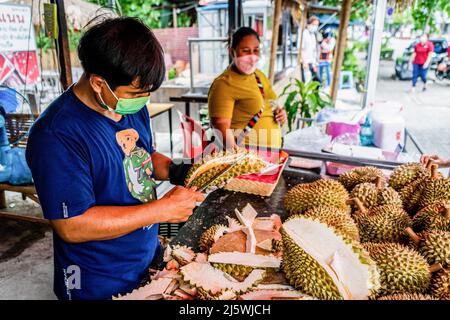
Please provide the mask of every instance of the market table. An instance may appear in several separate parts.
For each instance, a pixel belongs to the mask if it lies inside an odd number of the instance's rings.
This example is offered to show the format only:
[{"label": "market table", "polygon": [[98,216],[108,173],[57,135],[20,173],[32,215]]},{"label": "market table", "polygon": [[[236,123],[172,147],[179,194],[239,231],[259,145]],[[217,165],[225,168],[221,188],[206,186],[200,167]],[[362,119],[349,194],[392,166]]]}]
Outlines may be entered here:
[{"label": "market table", "polygon": [[189,92],[178,97],[170,97],[169,101],[176,102],[184,102],[185,104],[185,112],[188,117],[190,117],[190,103],[207,103],[208,99],[207,95],[199,93],[193,93]]},{"label": "market table", "polygon": [[[280,215],[281,219],[284,221],[286,214],[283,208],[283,204],[282,199],[287,190],[300,183],[306,183],[315,181],[321,178],[320,174],[313,171],[296,169],[291,168],[287,165],[274,191],[270,197],[265,197],[220,189],[210,193],[185,224],[179,230],[177,235],[171,240],[170,245],[184,245],[192,247],[195,252],[199,252],[198,243],[201,234],[208,228],[215,224],[227,224],[226,215],[236,219],[235,209],[242,210],[247,203],[251,204],[261,217],[276,214]],[[155,266],[163,268],[162,257],[162,253],[154,262]]]}]

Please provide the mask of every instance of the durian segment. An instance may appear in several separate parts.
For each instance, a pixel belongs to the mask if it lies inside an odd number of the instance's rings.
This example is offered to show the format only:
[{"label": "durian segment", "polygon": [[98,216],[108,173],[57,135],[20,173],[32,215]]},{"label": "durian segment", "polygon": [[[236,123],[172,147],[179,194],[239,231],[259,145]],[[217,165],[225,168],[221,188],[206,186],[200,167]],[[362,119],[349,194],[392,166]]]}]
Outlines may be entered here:
[{"label": "durian segment", "polygon": [[387,183],[383,173],[380,169],[369,166],[366,167],[360,167],[352,169],[346,172],[339,176],[338,180],[349,192],[353,190],[353,188],[362,183],[375,183],[379,177],[383,186]]},{"label": "durian segment", "polygon": [[245,280],[241,282],[239,282],[226,273],[213,267],[207,263],[201,263],[193,262],[182,267],[180,271],[183,281],[196,288],[197,288],[200,298],[205,299],[217,299],[234,298],[238,294],[242,294],[249,291],[263,280],[265,274],[265,270],[257,269],[253,270]]},{"label": "durian segment", "polygon": [[311,218],[301,217],[296,217],[290,219],[283,224],[282,232],[284,249],[282,268],[291,285],[301,291],[320,299],[367,299],[378,288],[378,273],[375,265],[366,252],[356,243],[342,237],[325,224]]},{"label": "durian segment", "polygon": [[171,255],[181,266],[185,265],[193,261],[194,260],[196,255],[194,251],[190,248],[186,246],[183,246],[177,245],[172,248]]},{"label": "durian segment", "polygon": [[435,230],[425,231],[418,234],[415,234],[411,228],[405,229],[409,234],[413,243],[415,244],[419,253],[424,257],[425,257],[430,265],[438,263],[445,267],[450,265],[450,232],[439,230]]},{"label": "durian segment", "polygon": [[360,234],[361,242],[390,242],[407,243],[408,238],[405,229],[411,226],[412,222],[408,214],[400,207],[393,205],[387,205],[383,206],[377,207],[365,212],[361,212],[355,215],[354,218],[358,225]]},{"label": "durian segment", "polygon": [[379,295],[387,295],[399,293],[426,293],[430,283],[431,274],[429,270],[429,266],[425,258],[411,248],[395,243],[366,243],[363,245],[369,252],[370,256],[376,263],[380,272],[381,287],[379,291]]},{"label": "durian segment", "polygon": [[282,285],[278,284],[274,285],[260,284],[251,291],[239,297],[240,300],[314,300],[316,299],[296,290],[292,287],[288,285]]},{"label": "durian segment", "polygon": [[450,268],[446,268],[448,269],[443,269],[434,273],[433,273],[430,285],[430,293],[435,297],[441,300],[450,300]]},{"label": "durian segment", "polygon": [[220,224],[216,224],[218,225],[214,225],[205,231],[201,236],[199,240],[199,247],[202,252],[209,251],[209,250],[216,241],[228,231],[228,227],[224,225]]},{"label": "durian segment", "polygon": [[222,170],[227,167],[240,157],[245,154],[245,158],[241,160],[238,164],[225,174],[214,182],[211,186],[220,186],[233,178],[241,175],[255,173],[259,172],[267,166],[266,162],[253,153],[242,149],[234,151],[228,151],[218,152],[210,156],[205,157],[193,165],[189,170],[185,182],[186,187],[201,186]]},{"label": "durian segment", "polygon": [[336,231],[346,237],[356,241],[360,241],[360,237],[358,228],[355,222],[347,212],[331,207],[325,207],[321,206],[310,209],[305,212],[304,216],[314,218],[327,225],[334,228]]},{"label": "durian segment", "polygon": [[413,229],[417,232],[428,230],[439,230],[446,231],[450,232],[450,201],[439,201],[422,209],[414,216],[413,221]]},{"label": "durian segment", "polygon": [[399,191],[407,185],[415,180],[420,179],[428,175],[429,171],[425,167],[425,166],[419,163],[408,163],[398,167],[394,169],[389,179],[389,186],[393,188],[394,190]]},{"label": "durian segment", "polygon": [[402,293],[398,294],[395,294],[383,296],[378,298],[377,300],[439,300],[431,295],[414,293],[415,294],[407,293],[400,294]]},{"label": "durian segment", "polygon": [[284,206],[289,215],[302,213],[307,210],[319,206],[334,207],[344,211],[348,212],[349,208],[346,203],[348,199],[348,193],[340,183],[336,181],[327,179],[328,180],[319,180],[311,183],[299,184],[295,186],[284,195]]}]

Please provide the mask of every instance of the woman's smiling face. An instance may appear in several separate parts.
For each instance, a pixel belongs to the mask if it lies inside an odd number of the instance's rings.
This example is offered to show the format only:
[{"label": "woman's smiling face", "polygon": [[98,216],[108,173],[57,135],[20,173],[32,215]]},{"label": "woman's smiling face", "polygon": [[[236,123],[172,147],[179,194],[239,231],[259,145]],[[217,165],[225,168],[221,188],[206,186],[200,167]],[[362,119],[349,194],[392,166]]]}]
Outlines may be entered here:
[{"label": "woman's smiling face", "polygon": [[239,43],[234,50],[235,50],[236,56],[239,57],[247,55],[255,55],[260,56],[260,43],[256,36],[252,35],[248,35],[244,37],[243,37]]}]

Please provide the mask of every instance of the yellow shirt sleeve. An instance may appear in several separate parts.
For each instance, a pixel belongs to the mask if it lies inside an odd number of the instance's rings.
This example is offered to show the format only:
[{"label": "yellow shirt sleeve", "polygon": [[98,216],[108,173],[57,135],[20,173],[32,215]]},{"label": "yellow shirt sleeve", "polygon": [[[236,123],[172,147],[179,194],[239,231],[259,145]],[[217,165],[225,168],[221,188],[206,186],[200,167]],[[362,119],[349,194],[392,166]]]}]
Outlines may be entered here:
[{"label": "yellow shirt sleeve", "polygon": [[227,83],[224,79],[216,79],[211,86],[208,96],[208,109],[210,117],[223,118],[232,119],[233,115],[233,111],[235,103],[235,99],[231,94],[229,85]]}]

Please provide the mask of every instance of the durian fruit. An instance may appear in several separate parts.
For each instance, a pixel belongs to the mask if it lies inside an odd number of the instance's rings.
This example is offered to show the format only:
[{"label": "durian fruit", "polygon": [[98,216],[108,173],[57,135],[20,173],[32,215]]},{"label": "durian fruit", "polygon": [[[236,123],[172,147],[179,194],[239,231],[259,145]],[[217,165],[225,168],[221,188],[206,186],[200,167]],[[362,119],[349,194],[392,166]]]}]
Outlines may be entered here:
[{"label": "durian fruit", "polygon": [[228,231],[228,227],[224,225],[220,224],[216,224],[211,227],[204,232],[201,236],[199,240],[199,247],[202,252],[207,252],[218,239],[222,236]]},{"label": "durian fruit", "polygon": [[209,255],[208,260],[214,267],[233,276],[235,279],[242,280],[248,276],[254,269],[262,269],[268,272],[276,272],[279,270],[281,261],[279,258],[273,256],[259,255],[251,253],[231,252],[223,252]]},{"label": "durian fruit", "polygon": [[406,211],[412,216],[422,208],[440,200],[450,200],[450,180],[441,178],[443,176],[439,173],[437,165],[433,164],[431,166],[429,175],[424,178],[416,180],[409,184],[401,190],[400,194]]},{"label": "durian fruit", "polygon": [[353,216],[358,226],[360,234],[361,242],[372,242],[376,243],[383,242],[391,242],[406,243],[408,238],[405,232],[406,228],[412,225],[411,219],[401,206],[391,205],[386,205],[373,208],[369,210],[365,209],[364,206],[360,205],[360,211]]},{"label": "durian fruit", "polygon": [[400,294],[395,294],[383,296],[378,298],[377,300],[438,300],[438,299],[430,295],[426,294],[412,293],[414,294],[408,293],[398,293]]},{"label": "durian fruit", "polygon": [[283,240],[283,258],[281,267],[288,281],[295,289],[319,299],[351,299],[362,300],[367,299],[376,292],[379,286],[379,275],[376,265],[359,243],[343,237],[332,228],[316,219],[300,216],[296,216],[287,220],[281,229]]},{"label": "durian fruit", "polygon": [[435,297],[441,300],[450,300],[450,268],[446,268],[448,269],[442,269],[436,272],[434,272],[431,280],[430,287],[430,293]]},{"label": "durian fruit", "polygon": [[431,273],[426,259],[413,249],[396,243],[367,243],[362,245],[368,250],[370,256],[376,263],[380,271],[380,277],[381,287],[379,291],[379,295],[387,295],[399,293],[426,293],[430,283]]},{"label": "durian fruit", "polygon": [[185,181],[185,186],[188,187],[196,186],[201,187],[203,185],[217,174],[226,168],[241,156],[246,155],[244,159],[243,159],[229,171],[218,179],[212,183],[210,187],[220,187],[233,178],[242,175],[260,172],[266,166],[266,162],[260,158],[256,154],[243,149],[235,149],[237,150],[219,152],[203,158],[192,166],[188,172]]},{"label": "durian fruit", "polygon": [[421,255],[425,257],[430,265],[432,264],[439,263],[445,267],[450,265],[450,232],[439,230],[435,230],[425,231],[418,234],[415,233],[412,228],[406,228],[406,231],[414,245],[416,246],[417,250]]},{"label": "durian fruit", "polygon": [[421,210],[414,216],[413,221],[413,228],[416,232],[420,232],[426,230],[439,230],[446,231],[450,232],[450,201],[439,201],[435,203],[426,207]]},{"label": "durian fruit", "polygon": [[419,163],[406,163],[394,169],[389,179],[389,186],[395,190],[399,191],[407,185],[416,180],[428,176],[429,172],[425,166]]},{"label": "durian fruit", "polygon": [[391,204],[392,205],[402,206],[402,201],[399,194],[393,189],[389,187],[384,186],[381,178],[377,176],[375,183],[362,183],[355,186],[350,194],[350,198],[358,198],[362,203],[368,209],[378,206]]},{"label": "durian fruit", "polygon": [[349,208],[346,202],[348,199],[348,193],[340,183],[334,180],[325,179],[327,180],[318,180],[311,183],[299,184],[295,186],[286,193],[284,197],[284,207],[289,215],[298,214],[302,213],[307,210],[318,206],[333,207],[349,213]]},{"label": "durian fruit", "polygon": [[360,241],[360,237],[358,228],[355,222],[347,212],[340,210],[336,208],[330,207],[319,206],[308,210],[304,213],[305,218],[306,217],[314,218],[327,225],[334,228],[338,233],[344,236],[356,241]]},{"label": "durian fruit", "polygon": [[380,169],[374,167],[369,166],[365,167],[360,167],[352,169],[346,172],[339,176],[338,180],[350,193],[356,185],[363,183],[375,183],[376,179],[380,178],[383,185],[385,185],[386,181],[385,177],[383,173]]},{"label": "durian fruit", "polygon": [[182,278],[182,281],[197,289],[198,295],[199,298],[205,300],[234,299],[239,295],[250,291],[264,279],[265,271],[260,269],[256,269],[251,272],[245,280],[240,282],[224,272],[215,268],[208,263],[201,263],[193,262],[180,268],[180,274]]}]

